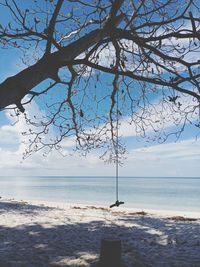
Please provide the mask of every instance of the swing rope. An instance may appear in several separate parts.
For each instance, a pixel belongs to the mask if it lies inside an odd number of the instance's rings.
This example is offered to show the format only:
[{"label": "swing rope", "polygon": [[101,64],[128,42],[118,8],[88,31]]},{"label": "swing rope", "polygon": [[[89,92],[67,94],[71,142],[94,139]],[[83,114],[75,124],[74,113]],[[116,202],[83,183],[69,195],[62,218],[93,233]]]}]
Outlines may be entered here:
[{"label": "swing rope", "polygon": [[116,188],[116,202],[114,204],[110,205],[110,208],[117,206],[117,207],[125,202],[119,201],[119,94],[117,89],[117,93],[116,110],[117,108],[116,115],[116,137],[115,154],[115,158],[116,156],[115,163],[115,168]]}]

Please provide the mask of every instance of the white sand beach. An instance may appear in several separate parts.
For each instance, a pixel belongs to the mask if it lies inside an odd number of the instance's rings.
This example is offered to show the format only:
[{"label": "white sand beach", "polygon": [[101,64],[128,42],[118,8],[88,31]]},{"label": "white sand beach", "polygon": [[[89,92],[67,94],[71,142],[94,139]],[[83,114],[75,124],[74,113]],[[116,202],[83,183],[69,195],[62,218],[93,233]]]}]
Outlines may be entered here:
[{"label": "white sand beach", "polygon": [[101,238],[119,238],[122,242],[122,256],[123,264],[128,267],[141,266],[178,266],[182,267],[187,266],[195,267],[200,267],[200,214],[194,213],[190,213],[163,211],[145,211],[129,209],[123,207],[111,209],[104,207],[91,206],[75,204],[65,204],[61,203],[28,201],[29,202],[6,199],[0,199],[0,267],[32,267],[55,266],[77,267],[96,266],[99,258]]}]

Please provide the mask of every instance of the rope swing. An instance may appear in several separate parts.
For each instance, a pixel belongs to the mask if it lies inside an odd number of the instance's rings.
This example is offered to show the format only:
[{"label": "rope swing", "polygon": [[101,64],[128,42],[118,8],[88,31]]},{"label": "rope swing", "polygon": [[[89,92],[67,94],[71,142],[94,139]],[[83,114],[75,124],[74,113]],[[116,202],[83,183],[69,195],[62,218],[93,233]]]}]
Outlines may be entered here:
[{"label": "rope swing", "polygon": [[115,165],[115,170],[116,188],[116,202],[114,204],[110,205],[110,208],[117,207],[124,203],[123,201],[119,201],[119,130],[118,132],[119,128],[119,98],[118,89],[117,91],[117,96],[116,107],[117,111],[116,116],[117,116],[116,121],[116,141],[115,158],[116,156]]}]

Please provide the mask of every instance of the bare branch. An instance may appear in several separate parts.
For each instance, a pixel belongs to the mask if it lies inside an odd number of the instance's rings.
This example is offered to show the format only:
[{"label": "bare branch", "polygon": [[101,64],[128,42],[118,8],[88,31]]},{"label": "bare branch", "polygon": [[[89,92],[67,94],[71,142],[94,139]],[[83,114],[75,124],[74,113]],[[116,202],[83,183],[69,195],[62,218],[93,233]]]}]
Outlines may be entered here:
[{"label": "bare branch", "polygon": [[53,14],[48,27],[48,31],[46,30],[48,32],[48,36],[46,48],[45,54],[47,55],[50,54],[51,50],[51,47],[53,39],[54,30],[56,23],[57,16],[58,16],[63,3],[63,0],[58,0],[58,1]]},{"label": "bare branch", "polygon": [[[55,1],[47,0],[45,5],[31,0],[23,3],[15,0],[1,0],[0,9],[7,10],[10,15],[8,21],[0,21],[0,49],[16,49],[16,54],[23,62],[24,70],[13,76],[9,77],[0,84],[0,109],[14,108],[8,106],[15,104],[16,117],[35,100],[44,107],[44,115],[31,118],[24,112],[24,116],[31,129],[23,134],[30,137],[30,143],[25,154],[26,157],[33,152],[46,148],[48,152],[54,149],[60,149],[61,141],[71,137],[75,143],[75,150],[80,149],[84,155],[94,148],[100,148],[103,155],[108,156],[108,160],[112,161],[116,158],[105,151],[116,152],[116,115],[120,114],[121,125],[128,123],[134,127],[134,133],[147,138],[147,132],[151,132],[150,139],[156,140],[160,143],[173,134],[177,139],[189,123],[199,128],[200,112],[200,29],[199,8],[193,0],[136,1],[112,0],[107,1],[59,0]],[[170,133],[166,127],[176,126],[174,132]],[[124,154],[124,146],[119,144],[120,154]],[[118,95],[120,106],[116,107]],[[54,81],[49,83],[48,78]],[[29,94],[28,98],[22,99]]]}]

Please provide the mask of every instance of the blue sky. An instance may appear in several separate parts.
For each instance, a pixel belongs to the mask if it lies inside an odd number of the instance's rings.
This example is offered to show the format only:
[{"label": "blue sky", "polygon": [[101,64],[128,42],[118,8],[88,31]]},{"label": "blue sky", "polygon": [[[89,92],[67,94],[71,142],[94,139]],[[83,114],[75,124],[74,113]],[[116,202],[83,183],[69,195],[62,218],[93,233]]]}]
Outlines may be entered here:
[{"label": "blue sky", "polygon": [[[12,126],[13,118],[9,116],[9,112],[0,112],[0,171],[1,175],[63,175],[98,175],[102,176],[107,175],[111,176],[115,175],[115,169],[113,164],[105,164],[99,157],[99,151],[93,151],[86,157],[82,157],[78,154],[71,153],[71,149],[73,142],[69,138],[63,145],[68,152],[66,157],[61,156],[57,151],[53,151],[48,157],[44,157],[41,152],[34,154],[25,160],[21,159],[26,146],[22,141],[28,141],[20,134],[28,128],[22,114],[18,123]],[[199,176],[200,144],[199,140],[195,141],[196,132],[190,127],[177,142],[168,141],[162,144],[148,144],[145,139],[136,137],[134,131],[134,127],[127,127],[126,120],[122,124],[121,134],[126,142],[127,146],[127,151],[126,158],[122,167],[120,167],[120,176]],[[32,103],[27,109],[28,114],[39,114],[41,110],[37,103]]]},{"label": "blue sky", "polygon": [[[9,115],[10,111],[4,111],[0,113],[0,175],[82,175],[89,176],[87,175],[111,176],[115,175],[115,169],[113,164],[106,164],[99,159],[100,151],[93,151],[86,157],[81,157],[78,153],[72,154],[73,138],[65,140],[63,144],[67,156],[63,157],[59,152],[53,151],[48,157],[44,157],[42,152],[36,153],[22,161],[23,153],[26,147],[27,138],[20,134],[28,128],[23,115],[20,115],[19,122],[13,125],[14,119]],[[128,116],[121,119],[121,125],[120,134],[127,148],[126,158],[123,165],[120,169],[120,175],[127,176],[199,176],[200,142],[197,137],[199,133],[198,129],[191,125],[187,125],[185,130],[177,141],[173,134],[166,142],[161,144],[150,142],[140,137],[136,136],[136,130],[134,125],[130,126],[127,122]],[[25,67],[21,62],[20,57],[20,51],[13,48],[7,49],[0,49],[0,82],[10,76],[14,75]],[[37,100],[27,107],[26,112],[31,116],[42,114],[45,110],[43,102]],[[97,88],[101,94],[105,88],[105,84],[110,82],[108,76],[102,74],[103,83]],[[165,126],[165,130],[169,132],[175,131],[172,125],[169,121]],[[3,21],[10,19],[8,14],[4,13]],[[151,136],[151,130],[146,132]],[[108,103],[109,102],[105,102],[105,110]],[[153,99],[155,96],[148,96]],[[41,85],[37,86],[40,90]],[[91,83],[91,91],[93,86]]]}]

